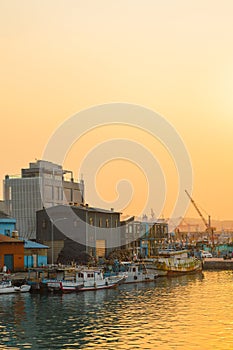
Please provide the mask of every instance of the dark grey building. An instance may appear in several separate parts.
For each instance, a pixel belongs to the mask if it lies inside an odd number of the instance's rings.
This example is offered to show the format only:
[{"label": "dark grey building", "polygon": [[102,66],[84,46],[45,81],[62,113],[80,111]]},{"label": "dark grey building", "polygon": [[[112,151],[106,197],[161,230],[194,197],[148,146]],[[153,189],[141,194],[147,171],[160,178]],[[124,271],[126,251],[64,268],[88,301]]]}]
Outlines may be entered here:
[{"label": "dark grey building", "polygon": [[48,259],[49,263],[54,263],[58,261],[63,262],[61,257],[65,257],[65,262],[76,261],[81,253],[85,253],[96,258],[101,257],[105,257],[114,249],[120,247],[121,243],[120,213],[113,210],[108,210],[91,207],[87,205],[59,205],[49,208],[40,210],[36,212],[37,222],[37,241],[50,247],[48,254]]},{"label": "dark grey building", "polygon": [[21,169],[21,175],[15,176],[6,175],[4,182],[4,199],[7,213],[16,219],[16,227],[21,237],[28,238],[36,238],[36,211],[43,208],[47,208],[56,205],[67,203],[84,203],[84,183],[82,180],[79,182],[75,182],[73,176],[73,172],[68,170],[64,170],[61,165],[54,164],[54,163],[42,160],[37,161],[29,164],[29,168]]}]

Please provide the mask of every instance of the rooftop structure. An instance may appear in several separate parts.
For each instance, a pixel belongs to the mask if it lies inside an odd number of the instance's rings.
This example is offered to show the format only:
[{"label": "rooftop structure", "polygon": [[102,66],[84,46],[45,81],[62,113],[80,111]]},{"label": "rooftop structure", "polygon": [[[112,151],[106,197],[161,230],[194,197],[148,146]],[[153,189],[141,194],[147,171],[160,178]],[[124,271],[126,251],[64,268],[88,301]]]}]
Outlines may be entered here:
[{"label": "rooftop structure", "polygon": [[[82,179],[80,182],[75,182],[73,176],[73,172],[69,170],[64,170],[62,166],[48,161],[38,160],[37,161],[29,164],[29,168],[25,168],[21,169],[21,176],[15,176],[6,175],[4,182],[4,197],[7,213],[16,219],[16,227],[21,237],[34,239],[36,236],[36,211],[41,209],[72,202],[73,203],[84,203],[84,183]],[[67,178],[67,174],[70,176]]]}]

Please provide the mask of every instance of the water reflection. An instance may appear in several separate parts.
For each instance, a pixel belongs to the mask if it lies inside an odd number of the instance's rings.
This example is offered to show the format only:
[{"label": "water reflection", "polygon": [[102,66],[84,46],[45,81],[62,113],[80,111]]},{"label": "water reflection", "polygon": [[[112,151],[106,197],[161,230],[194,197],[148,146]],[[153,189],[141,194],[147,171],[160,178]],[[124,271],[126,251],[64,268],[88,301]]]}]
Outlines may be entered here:
[{"label": "water reflection", "polygon": [[0,343],[4,349],[94,349],[199,349],[233,349],[233,321],[232,317],[233,307],[231,302],[233,289],[232,272],[205,272],[205,274],[175,277],[176,278],[161,278],[151,283],[141,284],[123,285],[115,289],[95,291],[66,295],[38,295],[34,294],[14,295],[0,295]]}]

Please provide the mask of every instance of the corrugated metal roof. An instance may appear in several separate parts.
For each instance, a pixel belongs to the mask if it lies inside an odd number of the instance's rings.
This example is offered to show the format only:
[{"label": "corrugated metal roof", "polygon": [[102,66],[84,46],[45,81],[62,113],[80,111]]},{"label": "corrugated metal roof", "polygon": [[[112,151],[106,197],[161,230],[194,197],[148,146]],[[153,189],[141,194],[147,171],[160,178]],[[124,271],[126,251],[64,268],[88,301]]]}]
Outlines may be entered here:
[{"label": "corrugated metal roof", "polygon": [[109,209],[98,208],[87,205],[75,205],[69,204],[71,205],[66,204],[62,205],[56,205],[52,207],[50,207],[46,209],[41,209],[36,212],[41,212],[46,211],[47,213],[54,212],[57,210],[61,209],[64,207],[65,209],[70,208],[75,210],[76,209],[80,209],[86,211],[84,210],[91,212],[109,213],[117,214],[121,214],[121,212],[117,211],[116,212],[113,208],[109,210]]},{"label": "corrugated metal roof", "polygon": [[108,213],[121,214],[120,212],[116,211],[113,209],[110,210],[101,208],[94,207],[87,205],[82,205],[84,206],[78,205],[80,206],[71,205],[72,209],[78,208],[79,209],[95,212],[104,213]]},{"label": "corrugated metal roof", "polygon": [[28,240],[25,240],[24,243],[24,248],[29,249],[42,249],[49,248],[48,246],[32,241]]}]

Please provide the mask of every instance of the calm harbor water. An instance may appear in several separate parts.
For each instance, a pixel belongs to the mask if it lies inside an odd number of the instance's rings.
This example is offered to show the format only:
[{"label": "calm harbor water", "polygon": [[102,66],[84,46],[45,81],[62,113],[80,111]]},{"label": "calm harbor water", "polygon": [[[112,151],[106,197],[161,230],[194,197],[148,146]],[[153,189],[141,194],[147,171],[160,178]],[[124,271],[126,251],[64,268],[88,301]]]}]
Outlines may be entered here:
[{"label": "calm harbor water", "polygon": [[128,285],[121,285],[116,289],[65,295],[49,295],[25,294],[0,295],[0,349],[120,349],[199,349],[204,350],[211,349],[233,349],[233,271],[212,272],[206,271],[201,275],[183,276],[170,278],[162,277],[152,283]]}]

